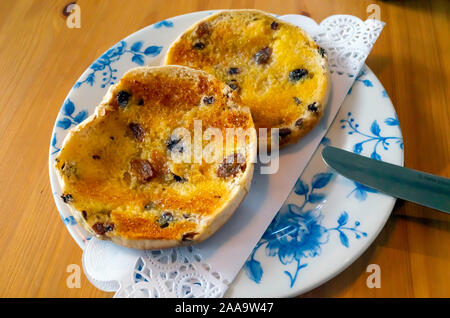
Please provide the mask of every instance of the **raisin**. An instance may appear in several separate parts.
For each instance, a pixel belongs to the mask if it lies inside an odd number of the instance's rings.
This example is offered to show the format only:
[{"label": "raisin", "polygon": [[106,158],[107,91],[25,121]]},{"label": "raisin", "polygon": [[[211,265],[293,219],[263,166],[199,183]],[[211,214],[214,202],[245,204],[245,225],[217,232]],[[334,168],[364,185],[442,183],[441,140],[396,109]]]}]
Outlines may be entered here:
[{"label": "raisin", "polygon": [[137,123],[131,123],[130,122],[129,127],[134,137],[137,141],[141,142],[143,141],[145,136],[145,132],[143,128]]},{"label": "raisin", "polygon": [[167,223],[164,223],[160,224],[160,228],[165,228],[169,226],[169,225],[168,221]]},{"label": "raisin", "polygon": [[309,105],[308,106],[308,110],[312,112],[316,112],[318,111],[317,102],[315,102]]},{"label": "raisin", "polygon": [[284,138],[291,134],[291,129],[289,128],[280,128],[279,131],[279,136],[282,138]]},{"label": "raisin", "polygon": [[149,161],[144,159],[134,159],[130,161],[131,168],[131,172],[135,175],[139,182],[144,183],[149,182],[155,175],[156,174],[151,165]]},{"label": "raisin", "polygon": [[293,97],[294,100],[297,105],[301,104],[301,100],[297,97]]},{"label": "raisin", "polygon": [[208,105],[213,103],[215,100],[214,96],[210,96],[208,97],[204,97],[203,99],[203,103]]},{"label": "raisin", "polygon": [[69,178],[73,176],[77,177],[77,169],[74,163],[72,162],[64,162],[61,166],[61,170],[62,174],[68,178]]},{"label": "raisin", "polygon": [[115,226],[114,223],[105,222],[107,223],[96,222],[92,227],[95,232],[99,235],[103,235],[108,232],[113,231]]},{"label": "raisin", "polygon": [[295,126],[300,127],[304,126],[303,125],[303,118],[299,118],[295,123]]},{"label": "raisin", "polygon": [[319,47],[318,50],[319,54],[323,57],[327,56],[326,55],[326,51],[321,47]]},{"label": "raisin", "polygon": [[140,106],[144,105],[144,101],[142,97],[140,100],[139,98],[138,105]]},{"label": "raisin", "polygon": [[277,30],[279,25],[276,21],[273,21],[271,24],[271,29],[273,30]]},{"label": "raisin", "polygon": [[95,160],[99,160],[101,157],[98,155],[94,155],[91,157]]},{"label": "raisin", "polygon": [[119,106],[123,107],[127,106],[130,96],[131,96],[130,93],[127,92],[122,90],[117,93],[117,101],[119,105]]},{"label": "raisin", "polygon": [[234,90],[239,90],[239,86],[237,84],[233,83],[229,84],[229,86]]},{"label": "raisin", "polygon": [[187,181],[186,179],[177,175],[173,173],[172,173],[174,180],[178,182],[183,182]]},{"label": "raisin", "polygon": [[157,222],[161,228],[164,228],[169,226],[169,223],[173,221],[173,214],[170,212],[163,212],[165,213],[161,214],[157,221]]},{"label": "raisin", "polygon": [[84,209],[82,212],[83,219],[84,218],[86,221],[87,219],[87,213]]},{"label": "raisin", "polygon": [[148,203],[144,205],[144,209],[148,211],[149,210],[151,210],[154,206],[155,205],[151,202]]},{"label": "raisin", "polygon": [[64,203],[69,203],[73,202],[73,196],[70,194],[63,194],[61,195],[61,199],[62,199]]},{"label": "raisin", "polygon": [[231,67],[228,72],[229,75],[232,75],[239,74],[240,71],[239,68],[233,67]]},{"label": "raisin", "polygon": [[223,161],[219,166],[217,172],[218,177],[222,178],[226,178],[230,176],[234,176],[240,171],[245,171],[246,167],[245,157],[241,154],[236,154],[236,153],[226,157]]},{"label": "raisin", "polygon": [[199,50],[203,50],[205,48],[205,44],[201,42],[196,42],[193,46],[193,48]]},{"label": "raisin", "polygon": [[182,153],[184,150],[183,146],[180,144],[181,138],[173,136],[172,135],[166,143],[166,145],[169,151]]},{"label": "raisin", "polygon": [[299,80],[308,75],[308,71],[305,69],[295,69],[289,73],[289,79],[293,82],[299,81]]},{"label": "raisin", "polygon": [[112,136],[110,136],[110,139],[112,140],[116,139]]},{"label": "raisin", "polygon": [[204,36],[206,36],[210,34],[210,31],[209,24],[205,22],[203,22],[199,24],[195,32],[195,35],[200,38]]},{"label": "raisin", "polygon": [[272,49],[268,47],[265,47],[259,51],[254,55],[254,59],[257,64],[266,64],[269,60],[272,53]]},{"label": "raisin", "polygon": [[239,91],[240,89],[240,87],[236,84],[236,80],[231,80],[231,81],[227,83],[227,84],[231,89],[235,91]]},{"label": "raisin", "polygon": [[186,232],[188,233],[184,233],[182,237],[182,241],[192,241],[197,234],[198,236],[198,233],[196,232]]}]

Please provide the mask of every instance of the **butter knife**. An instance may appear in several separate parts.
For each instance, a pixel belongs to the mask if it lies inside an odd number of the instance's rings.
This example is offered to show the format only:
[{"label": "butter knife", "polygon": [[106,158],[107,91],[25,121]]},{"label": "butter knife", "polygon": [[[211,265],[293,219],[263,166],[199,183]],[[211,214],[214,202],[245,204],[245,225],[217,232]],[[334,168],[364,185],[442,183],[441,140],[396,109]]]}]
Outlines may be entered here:
[{"label": "butter knife", "polygon": [[322,151],[322,157],[326,164],[340,174],[347,178],[397,198],[412,202],[444,212],[450,213],[450,179],[415,170],[387,163],[369,158],[347,151],[330,146],[326,146]]}]

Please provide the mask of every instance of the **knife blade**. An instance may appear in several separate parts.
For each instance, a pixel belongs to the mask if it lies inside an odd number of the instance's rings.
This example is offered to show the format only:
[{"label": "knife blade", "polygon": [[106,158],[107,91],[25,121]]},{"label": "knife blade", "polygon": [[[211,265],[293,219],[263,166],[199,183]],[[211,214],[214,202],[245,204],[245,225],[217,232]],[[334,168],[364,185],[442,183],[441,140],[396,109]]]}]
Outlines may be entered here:
[{"label": "knife blade", "polygon": [[409,201],[444,212],[450,213],[450,179],[411,169],[368,158],[357,154],[330,146],[326,146],[322,151],[322,157],[326,164],[340,174],[347,178],[397,198]]}]

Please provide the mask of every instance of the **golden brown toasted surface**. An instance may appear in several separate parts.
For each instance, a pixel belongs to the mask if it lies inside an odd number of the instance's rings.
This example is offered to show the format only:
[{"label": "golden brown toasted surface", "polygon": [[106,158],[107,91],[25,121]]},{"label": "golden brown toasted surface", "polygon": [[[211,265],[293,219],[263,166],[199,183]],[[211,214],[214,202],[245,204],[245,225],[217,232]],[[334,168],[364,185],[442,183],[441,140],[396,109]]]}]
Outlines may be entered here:
[{"label": "golden brown toasted surface", "polygon": [[166,56],[165,64],[173,64],[182,65],[203,70],[216,76],[238,92],[243,104],[250,107],[256,128],[280,128],[281,144],[296,140],[310,130],[321,118],[328,96],[328,68],[325,52],[301,29],[263,12],[254,10],[230,10],[220,12],[201,21],[183,34],[171,47]]},{"label": "golden brown toasted surface", "polygon": [[[202,230],[202,224],[210,222],[233,197],[236,186],[244,176],[248,163],[244,162],[242,168],[234,174],[222,175],[218,172],[224,165],[222,161],[195,161],[193,150],[185,162],[177,162],[172,155],[185,155],[194,141],[180,134],[175,129],[183,128],[194,137],[194,121],[201,120],[201,132],[213,127],[219,129],[225,137],[227,127],[253,128],[253,123],[249,110],[238,105],[239,98],[224,84],[209,74],[182,67],[145,67],[130,71],[113,87],[94,115],[73,130],[66,139],[62,149],[56,160],[56,166],[63,184],[63,200],[81,213],[84,223],[98,235],[104,238],[115,236],[123,239],[168,240],[182,241],[193,240]],[[248,146],[255,142],[246,137],[247,144],[231,148],[224,146],[220,157],[233,156],[236,152],[246,158],[250,156]],[[201,146],[205,147],[210,141],[201,140]]]}]

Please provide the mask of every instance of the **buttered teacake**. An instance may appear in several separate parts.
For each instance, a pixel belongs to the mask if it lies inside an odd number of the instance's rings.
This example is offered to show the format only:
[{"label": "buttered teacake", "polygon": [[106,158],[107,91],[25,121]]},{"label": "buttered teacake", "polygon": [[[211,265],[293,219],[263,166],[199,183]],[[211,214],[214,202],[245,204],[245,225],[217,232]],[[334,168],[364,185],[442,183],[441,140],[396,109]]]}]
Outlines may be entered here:
[{"label": "buttered teacake", "polygon": [[240,95],[243,104],[250,107],[256,128],[279,128],[279,141],[282,146],[296,141],[307,133],[318,123],[324,112],[329,94],[329,73],[327,59],[324,50],[318,46],[310,36],[300,28],[261,11],[253,10],[225,10],[212,15],[197,23],[181,35],[171,46],[166,55],[165,64],[183,65],[205,71],[214,75],[226,83]]},{"label": "buttered teacake", "polygon": [[[202,241],[216,231],[232,214],[248,191],[252,177],[256,143],[256,134],[249,109],[240,105],[239,98],[232,89],[208,73],[179,66],[164,66],[160,67],[140,67],[127,72],[119,82],[110,88],[106,96],[93,115],[68,133],[55,164],[63,191],[61,199],[70,206],[75,216],[86,229],[101,239],[108,239],[125,246],[144,249],[173,247]],[[198,126],[203,135],[210,127],[226,136],[227,128],[237,128],[246,133],[241,143],[234,143],[230,148],[200,137],[200,144],[195,145],[195,130]],[[216,150],[217,160],[198,159],[196,151],[201,148]]]}]

